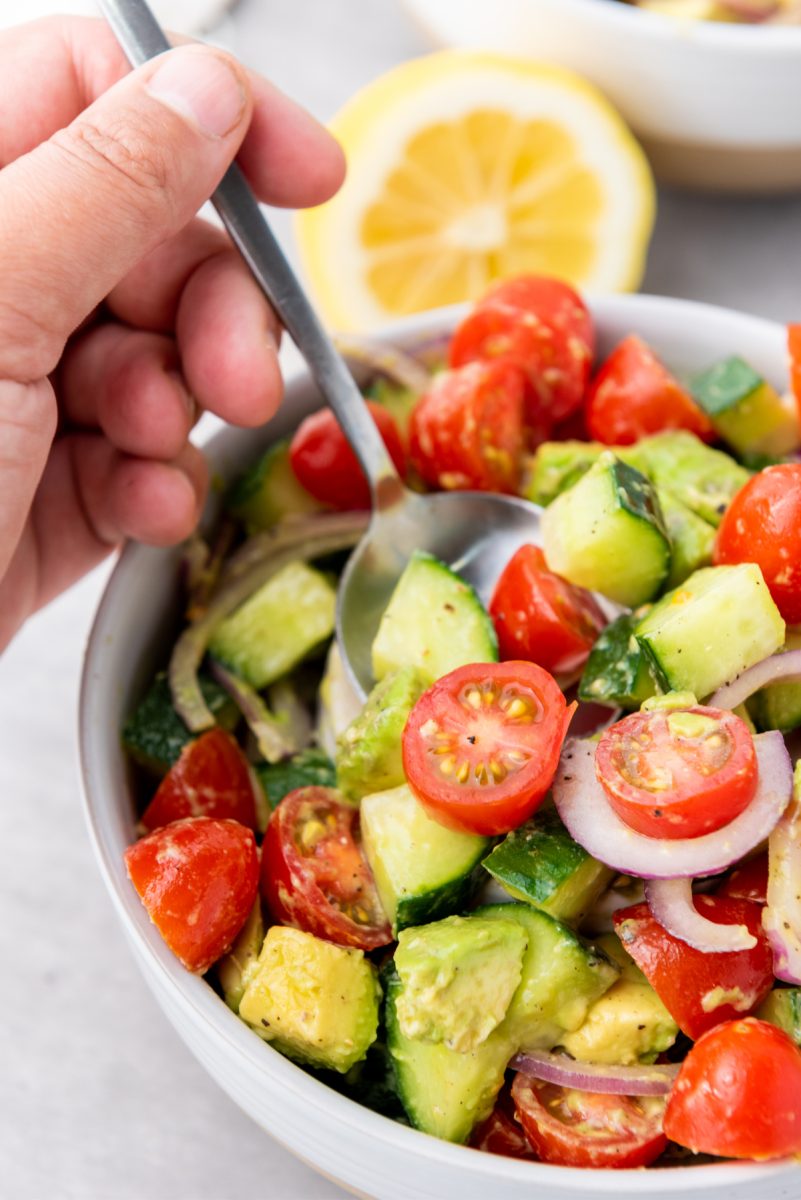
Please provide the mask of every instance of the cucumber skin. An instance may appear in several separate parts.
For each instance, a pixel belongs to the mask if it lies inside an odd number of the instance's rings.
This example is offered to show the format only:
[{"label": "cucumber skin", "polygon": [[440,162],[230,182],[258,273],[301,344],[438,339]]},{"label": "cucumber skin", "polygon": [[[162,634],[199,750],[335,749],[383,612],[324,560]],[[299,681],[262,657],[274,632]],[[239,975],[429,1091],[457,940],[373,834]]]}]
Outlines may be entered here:
[{"label": "cucumber skin", "polygon": [[429,891],[398,899],[395,922],[393,932],[397,933],[406,928],[427,924],[461,912],[471,902],[484,882],[482,864],[485,853],[485,847],[478,851],[475,863],[471,869],[462,876]]},{"label": "cucumber skin", "polygon": [[282,762],[273,764],[261,763],[255,765],[254,770],[271,809],[274,810],[289,793],[297,789],[310,786],[336,788],[336,770],[334,764],[320,749],[308,749]]},{"label": "cucumber skin", "polygon": [[612,622],[601,632],[592,649],[579,684],[578,695],[581,701],[631,709],[639,708],[643,702],[659,692],[658,686],[648,658],[634,636],[634,627],[651,607],[643,606],[634,613],[623,614]]},{"label": "cucumber skin", "polygon": [[[166,674],[160,671],[139,704],[123,726],[122,743],[126,752],[137,764],[155,775],[163,776],[177,760],[183,750],[197,735],[191,733],[173,707],[170,689]],[[240,719],[238,710],[226,692],[208,675],[201,673],[199,677],[202,694],[218,725],[227,731],[232,731]]]}]

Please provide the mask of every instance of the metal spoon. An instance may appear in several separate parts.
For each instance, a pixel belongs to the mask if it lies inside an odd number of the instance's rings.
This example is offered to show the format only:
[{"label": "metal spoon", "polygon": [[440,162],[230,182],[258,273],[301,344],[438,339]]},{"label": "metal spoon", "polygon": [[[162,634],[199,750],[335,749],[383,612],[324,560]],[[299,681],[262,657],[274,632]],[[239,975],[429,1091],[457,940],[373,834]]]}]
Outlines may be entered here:
[{"label": "metal spoon", "polygon": [[[306,361],[323,396],[332,407],[369,480],[374,510],[368,530],[347,564],[338,593],[337,636],[346,667],[358,691],[364,696],[372,686],[371,647],[384,609],[403,570],[415,549],[427,550],[454,568],[487,601],[495,581],[513,553],[525,542],[540,544],[540,509],[524,500],[490,493],[454,492],[419,495],[408,491],[400,479],[352,376],[323,328],[269,228],[256,199],[236,163],[230,167],[211,199],[230,235]],[[145,0],[100,0],[100,7],[131,63],[136,66],[172,48]]]}]

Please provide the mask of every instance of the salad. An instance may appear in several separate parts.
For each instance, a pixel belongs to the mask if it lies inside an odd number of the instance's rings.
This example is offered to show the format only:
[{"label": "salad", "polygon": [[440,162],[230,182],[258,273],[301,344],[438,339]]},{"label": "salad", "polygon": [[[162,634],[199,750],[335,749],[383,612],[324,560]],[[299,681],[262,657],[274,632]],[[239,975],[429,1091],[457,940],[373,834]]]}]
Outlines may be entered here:
[{"label": "salad", "polygon": [[573,1166],[627,1168],[705,1156],[765,1159],[801,1154],[801,764],[793,770],[793,731],[801,729],[801,326],[788,327],[792,390],[784,396],[736,354],[683,381],[633,332],[596,365],[593,321],[580,296],[559,281],[526,276],[499,284],[461,321],[434,368],[389,347],[352,342],[347,349],[373,367],[368,403],[391,455],[411,487],[515,491],[543,508],[542,546],[523,545],[506,565],[486,605],[449,565],[418,552],[405,567],[371,649],[375,686],[365,701],[354,693],[332,638],[338,572],[366,526],[370,492],[331,411],[317,411],[235,482],[212,540],[193,539],[185,554],[186,617],[169,658],[121,731],[138,779],[140,838],[125,852],[128,874],[157,929],[188,971],[202,974],[253,1033],[347,1096],[427,1133],[488,1152]]},{"label": "salad", "polygon": [[693,19],[720,22],[780,25],[785,24],[798,24],[801,20],[801,4],[796,0],[625,0],[644,10],[682,19]]}]

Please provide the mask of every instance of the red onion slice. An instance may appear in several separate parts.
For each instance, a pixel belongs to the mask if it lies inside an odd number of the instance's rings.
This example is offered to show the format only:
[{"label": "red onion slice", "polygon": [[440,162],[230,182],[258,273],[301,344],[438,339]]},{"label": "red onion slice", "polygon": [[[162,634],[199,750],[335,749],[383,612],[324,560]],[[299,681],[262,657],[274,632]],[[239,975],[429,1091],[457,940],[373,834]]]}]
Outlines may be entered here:
[{"label": "red onion slice", "polygon": [[576,1061],[564,1055],[545,1051],[530,1051],[515,1055],[510,1064],[511,1068],[549,1083],[592,1092],[634,1096],[663,1095],[669,1093],[679,1069],[679,1064],[639,1064],[631,1066],[610,1065]]},{"label": "red onion slice", "polygon": [[792,768],[782,735],[775,730],[754,737],[759,776],[757,791],[747,808],[729,824],[716,831],[695,838],[677,839],[656,839],[637,833],[620,819],[611,807],[595,773],[596,742],[570,739],[565,745],[553,785],[553,796],[559,814],[572,837],[594,857],[617,871],[647,879],[665,879],[716,874],[738,861],[771,833],[788,804],[792,791]]},{"label": "red onion slice", "polygon": [[794,984],[801,984],[801,769],[797,766],[793,799],[769,838],[769,871],[766,907],[763,911],[763,924],[773,951],[775,975],[781,980]]},{"label": "red onion slice", "polygon": [[686,878],[650,880],[645,887],[645,896],[653,916],[670,934],[696,949],[708,953],[721,953],[751,949],[757,944],[757,940],[743,924],[717,924],[704,917],[696,908],[693,901],[692,879]]},{"label": "red onion slice", "polygon": [[419,360],[391,344],[371,338],[362,338],[348,334],[337,334],[334,338],[337,348],[344,357],[386,376],[403,387],[419,395],[426,391],[430,385],[432,378],[431,374]]},{"label": "red onion slice", "polygon": [[217,681],[227,692],[239,709],[256,741],[261,754],[268,763],[276,763],[296,752],[298,748],[286,723],[279,720],[269,711],[261,696],[249,683],[233,674],[219,662],[213,660],[209,663],[211,673]]},{"label": "red onion slice", "polygon": [[709,706],[732,710],[762,688],[775,682],[801,682],[801,650],[793,650],[770,656],[746,670],[733,681],[718,689],[706,702]]}]

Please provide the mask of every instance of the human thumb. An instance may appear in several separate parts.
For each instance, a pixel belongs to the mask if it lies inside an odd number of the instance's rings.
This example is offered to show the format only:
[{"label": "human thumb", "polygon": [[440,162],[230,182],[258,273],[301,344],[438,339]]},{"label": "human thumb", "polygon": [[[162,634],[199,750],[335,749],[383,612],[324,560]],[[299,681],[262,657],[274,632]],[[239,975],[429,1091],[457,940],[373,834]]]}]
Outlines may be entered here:
[{"label": "human thumb", "polygon": [[67,337],[139,260],[188,222],[214,189],[240,147],[250,121],[252,102],[246,72],[231,58],[206,46],[193,45],[173,49],[122,79],[65,128],[0,172],[0,377],[26,382],[42,377],[56,366]]}]

